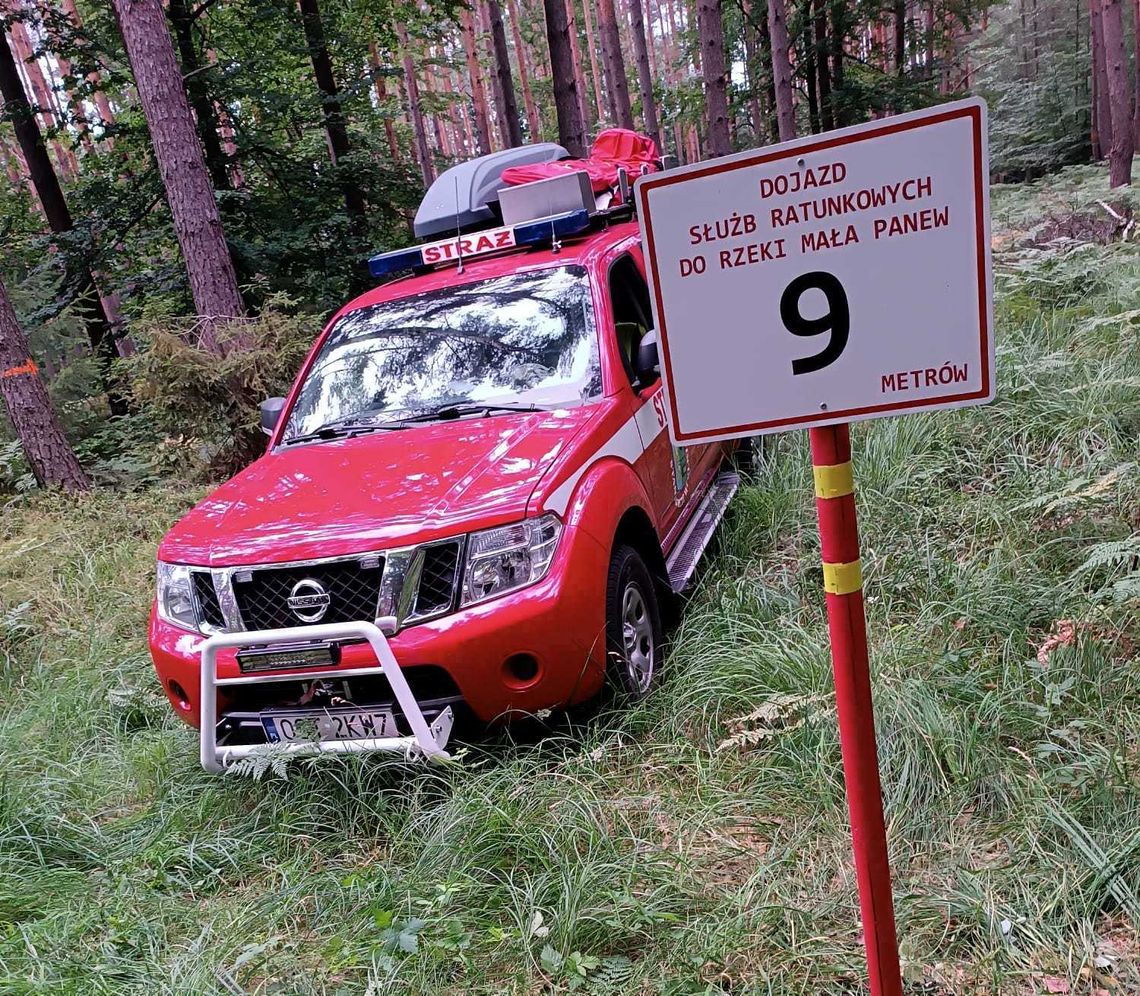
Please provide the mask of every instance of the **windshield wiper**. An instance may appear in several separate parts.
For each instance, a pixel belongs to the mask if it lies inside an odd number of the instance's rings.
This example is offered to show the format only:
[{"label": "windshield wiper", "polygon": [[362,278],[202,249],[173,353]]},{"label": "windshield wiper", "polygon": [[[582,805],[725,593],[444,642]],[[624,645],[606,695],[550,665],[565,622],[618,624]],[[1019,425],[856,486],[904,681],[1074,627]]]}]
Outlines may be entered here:
[{"label": "windshield wiper", "polygon": [[476,415],[486,417],[494,414],[523,413],[545,411],[543,407],[533,404],[470,403],[446,405],[405,417],[402,422],[407,423],[457,419],[465,416]]},{"label": "windshield wiper", "polygon": [[291,437],[283,441],[284,445],[322,440],[330,440],[346,435],[384,430],[392,431],[405,428],[404,422],[362,422],[342,421],[338,420],[327,424],[311,432]]}]

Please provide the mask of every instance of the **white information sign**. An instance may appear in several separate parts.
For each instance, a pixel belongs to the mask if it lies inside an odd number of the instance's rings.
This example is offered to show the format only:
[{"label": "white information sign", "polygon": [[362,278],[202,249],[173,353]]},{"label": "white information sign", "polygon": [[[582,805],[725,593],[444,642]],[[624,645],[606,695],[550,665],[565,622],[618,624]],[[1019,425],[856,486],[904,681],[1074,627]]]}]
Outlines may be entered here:
[{"label": "white information sign", "polygon": [[636,187],[674,442],[684,444],[899,414],[914,410],[983,404],[995,396],[985,103],[972,99],[640,178]]}]

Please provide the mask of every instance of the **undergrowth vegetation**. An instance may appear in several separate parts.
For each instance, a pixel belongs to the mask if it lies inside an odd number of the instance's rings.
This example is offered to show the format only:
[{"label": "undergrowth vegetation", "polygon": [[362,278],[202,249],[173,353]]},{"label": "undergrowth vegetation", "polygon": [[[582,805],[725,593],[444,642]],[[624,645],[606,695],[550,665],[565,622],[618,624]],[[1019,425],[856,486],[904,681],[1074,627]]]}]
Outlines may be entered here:
[{"label": "undergrowth vegetation", "polygon": [[[506,734],[472,747],[454,766],[410,769],[388,761],[328,758],[293,764],[284,777],[211,777],[198,770],[195,741],[161,699],[146,652],[145,627],[158,537],[202,491],[176,488],[10,498],[0,517],[0,991],[20,994],[349,993],[845,994],[859,992],[863,964],[805,440],[795,434],[772,440],[763,467],[735,501],[714,557],[675,634],[665,682],[645,704],[516,744]],[[1131,239],[1129,203],[1108,199],[1103,180],[1079,168],[1043,184],[994,190],[999,400],[987,408],[864,423],[853,430],[881,758],[901,942],[909,991],[933,995],[1140,992],[1140,451],[1140,252]]]}]

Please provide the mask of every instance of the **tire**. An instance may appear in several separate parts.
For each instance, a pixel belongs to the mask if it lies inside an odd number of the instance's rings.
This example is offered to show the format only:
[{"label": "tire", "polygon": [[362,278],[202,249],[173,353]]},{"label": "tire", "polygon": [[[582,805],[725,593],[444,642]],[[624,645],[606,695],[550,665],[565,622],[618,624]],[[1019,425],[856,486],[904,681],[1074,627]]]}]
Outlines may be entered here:
[{"label": "tire", "polygon": [[615,548],[610,562],[606,591],[607,678],[620,697],[630,702],[640,701],[648,694],[661,665],[663,646],[663,632],[655,585],[642,557],[632,546],[620,545]]},{"label": "tire", "polygon": [[737,470],[749,477],[755,476],[759,471],[765,460],[764,436],[754,436],[740,440],[738,447],[732,456],[732,463]]}]

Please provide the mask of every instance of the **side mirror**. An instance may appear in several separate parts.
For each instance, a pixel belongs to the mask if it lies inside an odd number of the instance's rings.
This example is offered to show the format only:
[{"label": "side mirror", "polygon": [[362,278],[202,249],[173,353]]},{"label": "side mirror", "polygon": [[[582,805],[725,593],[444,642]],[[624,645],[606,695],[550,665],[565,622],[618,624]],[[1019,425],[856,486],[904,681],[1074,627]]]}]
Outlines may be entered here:
[{"label": "side mirror", "polygon": [[660,375],[660,370],[657,335],[655,330],[651,330],[642,337],[638,346],[635,372],[639,382],[643,386],[647,386],[655,381]]},{"label": "side mirror", "polygon": [[260,405],[260,429],[267,435],[271,435],[279,422],[285,403],[285,397],[275,397],[264,400]]}]

